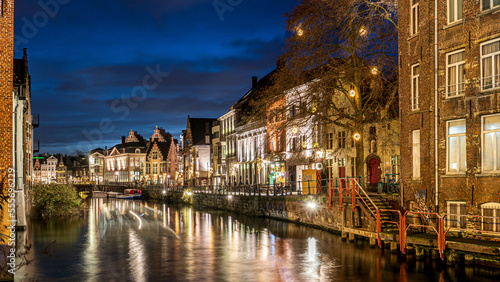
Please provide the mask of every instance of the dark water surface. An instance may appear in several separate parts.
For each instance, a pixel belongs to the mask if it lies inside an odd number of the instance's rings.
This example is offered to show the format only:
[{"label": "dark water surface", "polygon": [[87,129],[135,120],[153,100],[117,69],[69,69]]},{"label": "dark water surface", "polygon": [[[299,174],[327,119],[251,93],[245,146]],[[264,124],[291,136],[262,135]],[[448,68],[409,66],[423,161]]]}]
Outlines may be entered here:
[{"label": "dark water surface", "polygon": [[159,202],[104,199],[93,199],[87,201],[89,209],[83,218],[70,220],[32,221],[27,233],[34,250],[28,257],[33,262],[16,272],[16,281],[239,281],[464,281],[500,281],[500,271],[493,269],[466,267],[459,265],[445,267],[439,262],[429,260],[417,261],[410,255],[406,257],[377,248],[370,248],[366,242],[348,243],[341,241],[340,237],[320,230],[280,221],[215,211],[199,211],[190,207],[169,206]]}]

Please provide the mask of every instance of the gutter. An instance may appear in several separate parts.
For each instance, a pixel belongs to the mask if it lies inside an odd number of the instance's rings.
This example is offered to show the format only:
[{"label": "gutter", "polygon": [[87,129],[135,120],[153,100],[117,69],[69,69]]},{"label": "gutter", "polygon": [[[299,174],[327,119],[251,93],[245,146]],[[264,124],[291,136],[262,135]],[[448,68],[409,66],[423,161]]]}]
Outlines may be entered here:
[{"label": "gutter", "polygon": [[434,8],[434,61],[434,76],[435,76],[434,80],[435,85],[434,90],[435,94],[434,101],[434,134],[435,156],[435,202],[435,212],[439,214],[439,173],[438,144],[439,139],[438,138],[438,1],[434,0],[435,7]]}]

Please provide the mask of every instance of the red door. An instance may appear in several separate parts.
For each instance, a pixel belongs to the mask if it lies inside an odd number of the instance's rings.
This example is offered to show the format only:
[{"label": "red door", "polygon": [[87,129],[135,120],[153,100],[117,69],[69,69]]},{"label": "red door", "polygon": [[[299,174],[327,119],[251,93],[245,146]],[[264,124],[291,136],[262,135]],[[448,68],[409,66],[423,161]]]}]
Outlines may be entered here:
[{"label": "red door", "polygon": [[377,159],[371,159],[369,163],[370,175],[370,182],[371,184],[375,184],[379,182],[380,178],[380,161]]},{"label": "red door", "polygon": [[[339,167],[339,178],[343,178],[346,177],[345,172],[345,167]],[[342,187],[345,188],[346,186],[346,181],[342,180],[341,183]]]}]

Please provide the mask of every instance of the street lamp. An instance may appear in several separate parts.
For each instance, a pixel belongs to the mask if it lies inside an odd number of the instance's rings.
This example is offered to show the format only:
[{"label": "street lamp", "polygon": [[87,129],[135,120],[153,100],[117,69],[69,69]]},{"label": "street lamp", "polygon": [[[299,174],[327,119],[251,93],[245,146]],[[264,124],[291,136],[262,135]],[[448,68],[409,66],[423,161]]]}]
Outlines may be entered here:
[{"label": "street lamp", "polygon": [[373,75],[377,75],[379,71],[377,67],[372,67],[371,72]]},{"label": "street lamp", "polygon": [[356,132],[353,136],[353,137],[355,141],[359,141],[361,137],[361,135],[360,134]]}]

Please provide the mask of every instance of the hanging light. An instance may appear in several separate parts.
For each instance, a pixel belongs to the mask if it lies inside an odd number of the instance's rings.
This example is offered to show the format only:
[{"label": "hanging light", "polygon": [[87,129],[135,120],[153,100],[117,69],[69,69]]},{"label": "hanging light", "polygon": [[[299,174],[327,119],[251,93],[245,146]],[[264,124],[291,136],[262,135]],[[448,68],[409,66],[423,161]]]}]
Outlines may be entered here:
[{"label": "hanging light", "polygon": [[379,71],[377,67],[372,67],[371,72],[373,75],[377,75]]}]

